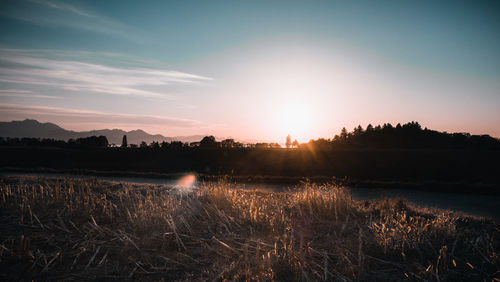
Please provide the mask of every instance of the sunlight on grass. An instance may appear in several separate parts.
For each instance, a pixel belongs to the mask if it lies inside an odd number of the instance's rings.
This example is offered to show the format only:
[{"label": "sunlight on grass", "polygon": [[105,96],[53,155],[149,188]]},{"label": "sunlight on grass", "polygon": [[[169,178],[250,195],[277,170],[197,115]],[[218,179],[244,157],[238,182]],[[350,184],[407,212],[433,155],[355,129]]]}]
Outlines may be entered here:
[{"label": "sunlight on grass", "polygon": [[[303,183],[292,191],[279,193],[240,189],[227,182],[202,183],[188,193],[180,193],[161,185],[121,184],[81,179],[52,179],[29,177],[6,177],[0,179],[1,232],[0,237],[0,261],[5,267],[1,279],[63,280],[77,277],[81,280],[133,279],[138,280],[278,280],[286,281],[309,280],[369,280],[392,281],[410,278],[414,280],[491,280],[498,277],[499,260],[499,231],[497,223],[487,219],[466,217],[451,212],[421,209],[410,205],[400,199],[368,202],[353,201],[349,190],[334,184],[318,185]],[[193,183],[195,176],[187,174],[185,184]]]}]

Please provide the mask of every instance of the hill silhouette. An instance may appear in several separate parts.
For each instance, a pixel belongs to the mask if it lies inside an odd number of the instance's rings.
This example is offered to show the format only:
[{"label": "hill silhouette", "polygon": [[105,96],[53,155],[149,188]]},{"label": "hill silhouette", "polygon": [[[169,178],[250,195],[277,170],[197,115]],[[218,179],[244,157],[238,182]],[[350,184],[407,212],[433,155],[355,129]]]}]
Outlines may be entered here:
[{"label": "hill silhouette", "polygon": [[200,141],[205,135],[179,136],[169,137],[158,134],[154,135],[146,132],[140,129],[130,131],[126,131],[119,129],[108,129],[85,131],[78,132],[78,131],[67,130],[53,123],[41,123],[36,120],[30,119],[26,119],[22,121],[0,122],[0,137],[22,138],[26,137],[31,138],[36,138],[62,140],[66,141],[70,139],[74,139],[95,136],[105,136],[110,144],[121,144],[123,136],[127,134],[128,142],[132,144],[138,144],[143,141],[150,143],[154,141],[159,142],[169,142],[174,141],[191,142]]}]

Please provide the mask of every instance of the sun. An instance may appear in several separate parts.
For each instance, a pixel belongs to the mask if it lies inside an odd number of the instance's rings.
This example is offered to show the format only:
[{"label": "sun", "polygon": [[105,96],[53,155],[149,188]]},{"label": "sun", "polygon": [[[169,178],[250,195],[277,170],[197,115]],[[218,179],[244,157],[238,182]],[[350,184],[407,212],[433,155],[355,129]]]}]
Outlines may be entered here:
[{"label": "sun", "polygon": [[278,106],[277,112],[277,125],[279,129],[280,134],[285,135],[290,134],[293,140],[297,139],[300,142],[305,142],[310,139],[311,130],[313,126],[313,115],[311,110],[305,104],[295,103],[285,103],[281,106]]}]

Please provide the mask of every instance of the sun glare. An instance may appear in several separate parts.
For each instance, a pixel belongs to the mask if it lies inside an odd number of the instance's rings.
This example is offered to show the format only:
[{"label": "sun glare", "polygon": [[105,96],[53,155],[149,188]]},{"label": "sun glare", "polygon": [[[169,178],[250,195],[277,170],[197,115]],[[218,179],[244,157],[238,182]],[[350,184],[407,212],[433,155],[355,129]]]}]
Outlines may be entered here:
[{"label": "sun glare", "polygon": [[283,135],[290,134],[292,139],[296,139],[300,142],[306,142],[310,137],[312,125],[312,113],[310,109],[305,105],[297,103],[293,103],[289,104],[285,104],[277,111],[278,115],[277,118],[279,130]]}]

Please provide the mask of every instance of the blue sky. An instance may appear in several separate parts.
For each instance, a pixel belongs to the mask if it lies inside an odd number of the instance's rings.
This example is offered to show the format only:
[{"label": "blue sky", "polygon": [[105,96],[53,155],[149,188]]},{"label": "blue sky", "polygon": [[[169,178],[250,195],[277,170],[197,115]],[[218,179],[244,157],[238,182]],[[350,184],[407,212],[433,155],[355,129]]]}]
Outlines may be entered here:
[{"label": "blue sky", "polygon": [[280,140],[289,133],[302,141],[320,137],[331,138],[344,126],[350,129],[357,125],[419,121],[425,126],[439,130],[482,133],[500,136],[500,7],[496,1],[93,1],[20,0],[0,2],[0,120],[32,118],[57,123],[68,129],[81,130],[101,128],[141,129],[166,135],[211,134],[242,139]]}]

